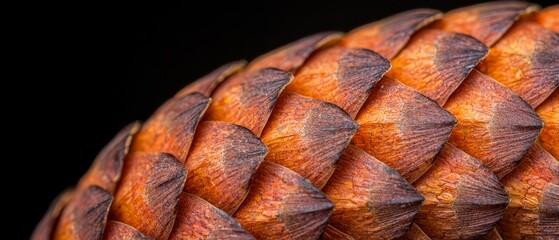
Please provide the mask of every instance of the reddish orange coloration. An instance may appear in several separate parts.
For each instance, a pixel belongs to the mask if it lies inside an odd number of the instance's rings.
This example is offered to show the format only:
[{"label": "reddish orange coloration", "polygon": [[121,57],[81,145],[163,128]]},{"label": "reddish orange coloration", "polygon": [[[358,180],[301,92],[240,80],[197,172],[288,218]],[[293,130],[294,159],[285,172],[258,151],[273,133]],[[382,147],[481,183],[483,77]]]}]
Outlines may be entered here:
[{"label": "reddish orange coloration", "polygon": [[544,9],[540,11],[535,14],[534,19],[539,24],[544,27],[549,29],[557,33],[559,33],[559,5],[555,5]]},{"label": "reddish orange coloration", "polygon": [[333,173],[340,155],[351,139],[358,127],[354,120],[340,108],[333,104],[291,93],[282,93],[262,135],[262,140],[268,148],[269,152],[265,159],[268,161],[280,164],[296,172],[319,188],[323,187]]},{"label": "reddish orange coloration", "polygon": [[472,36],[479,40],[488,46],[492,46],[495,42],[499,40],[521,15],[529,13],[538,9],[537,5],[525,2],[515,1],[497,1],[479,4],[463,8],[456,9],[445,14],[443,18],[436,22],[435,27],[449,31],[458,32]]},{"label": "reddish orange coloration", "polygon": [[449,142],[473,156],[486,165],[501,178],[516,167],[523,156],[534,142],[543,127],[543,123],[533,109],[517,95],[494,80],[474,70],[449,100],[445,106],[458,120],[458,124],[452,133]]},{"label": "reddish orange coloration", "polygon": [[173,230],[169,238],[170,240],[179,239],[253,239],[253,237],[237,222],[231,216],[202,199],[194,195],[186,193],[182,193],[180,197],[179,210]]},{"label": "reddish orange coloration", "polygon": [[233,214],[245,198],[249,191],[250,181],[253,175],[267,153],[267,147],[252,132],[243,127],[229,123],[210,121],[205,121],[200,124],[189,155],[185,165],[188,170],[186,186],[185,191],[199,196],[229,214]]},{"label": "reddish orange coloration", "polygon": [[358,28],[345,35],[341,43],[342,46],[352,48],[363,48],[373,50],[389,60],[395,57],[408,41],[414,32],[438,19],[442,17],[442,12],[430,9],[417,9],[397,14],[384,19]]},{"label": "reddish orange coloration", "polygon": [[415,224],[412,224],[412,226],[404,237],[401,238],[401,240],[431,240],[423,231],[420,227]]},{"label": "reddish orange coloration", "polygon": [[537,113],[542,119],[545,123],[544,127],[539,137],[539,143],[553,156],[557,159],[559,159],[559,88],[551,94],[549,98],[540,105],[536,110]]},{"label": "reddish orange coloration", "polygon": [[192,93],[197,92],[204,94],[206,96],[210,96],[213,92],[216,87],[227,78],[241,71],[246,65],[246,61],[240,60],[242,61],[237,61],[226,64],[218,68],[212,72],[208,74],[194,82],[190,84],[177,93],[175,97],[182,97]]},{"label": "reddish orange coloration", "polygon": [[447,141],[456,122],[454,117],[435,102],[416,91],[392,79],[384,77],[373,90],[367,101],[357,116],[356,121],[360,126],[352,140],[353,144],[367,152],[396,170],[409,182],[413,182],[429,169],[446,141]]},{"label": "reddish orange coloration", "polygon": [[206,120],[215,120],[233,123],[247,128],[259,137],[270,115],[278,97],[288,83],[290,83],[293,77],[291,74],[277,69],[269,68],[265,69],[251,73],[245,73],[237,74],[220,85],[212,95],[213,100],[204,118]]},{"label": "reddish orange coloration", "polygon": [[317,239],[322,233],[326,227],[328,219],[334,207],[334,205],[323,193],[309,182],[294,172],[286,168],[276,164],[264,161],[261,165],[254,177],[250,193],[239,209],[234,215],[235,219],[253,235],[256,239],[270,238],[281,236],[293,239]]},{"label": "reddish orange coloration", "polygon": [[186,178],[186,169],[171,155],[163,153],[152,153],[134,152],[127,155],[124,164],[123,173],[120,185],[116,193],[114,202],[111,208],[111,214],[110,218],[128,224],[149,237],[159,239],[167,239],[172,229],[176,214],[179,199],[179,195],[182,191]]},{"label": "reddish orange coloration", "polygon": [[107,226],[106,227],[104,236],[103,240],[149,240],[151,239],[145,236],[135,228],[131,226],[121,222],[111,220],[107,222]]},{"label": "reddish orange coloration", "polygon": [[355,117],[362,105],[364,103],[373,87],[390,68],[390,62],[376,53],[365,49],[351,49],[340,47],[333,47],[319,51],[313,55],[297,73],[292,83],[287,86],[286,90],[295,92],[307,96],[335,104],[343,109],[353,117]]},{"label": "reddish orange coloration", "polygon": [[139,122],[134,122],[123,129],[103,148],[96,158],[93,164],[88,171],[81,179],[78,185],[78,189],[84,189],[90,186],[96,185],[104,189],[113,195],[117,184],[120,179],[123,162],[124,157],[128,152],[132,137],[133,137],[140,127]]},{"label": "reddish orange coloration", "polygon": [[416,222],[422,230],[434,239],[474,239],[479,238],[489,233],[503,215],[509,199],[502,185],[496,175],[474,158],[450,144],[446,144],[432,168],[413,184],[424,197],[425,201],[416,218]]},{"label": "reddish orange coloration", "polygon": [[559,42],[559,34],[530,21],[519,21],[492,47],[488,56],[478,67],[480,71],[495,79],[511,89],[529,103],[532,107],[536,107],[548,97],[559,85]]},{"label": "reddish orange coloration", "polygon": [[64,208],[72,198],[74,191],[73,189],[68,189],[61,193],[50,205],[47,211],[36,227],[32,234],[30,238],[32,240],[49,240],[52,238],[54,229],[58,221],[59,217],[61,213]]},{"label": "reddish orange coloration", "polygon": [[145,152],[156,153],[163,152],[171,154],[182,163],[185,161],[198,123],[204,114],[210,103],[210,98],[207,97],[200,93],[192,93],[187,95],[170,99],[155,112],[149,120],[145,123],[140,131],[135,137],[131,148],[131,152]]},{"label": "reddish orange coloration", "polygon": [[503,240],[502,238],[496,229],[497,228],[493,228],[489,233],[482,238],[482,240]]},{"label": "reddish orange coloration", "polygon": [[62,212],[54,233],[53,239],[58,240],[102,239],[102,238],[109,211],[113,198],[109,192],[97,186],[92,186],[76,191]]},{"label": "reddish orange coloration", "polygon": [[559,233],[559,162],[555,159],[540,146],[535,143],[525,156],[519,166],[502,180],[506,190],[511,198],[511,201],[503,219],[499,222],[498,229],[504,239],[558,239]]},{"label": "reddish orange coloration", "polygon": [[332,45],[338,42],[342,34],[338,32],[323,32],[306,37],[279,48],[267,54],[253,60],[247,68],[247,72],[254,72],[268,67],[277,68],[294,74],[305,61],[315,50]]},{"label": "reddish orange coloration", "polygon": [[395,171],[362,150],[353,146],[348,146],[340,158],[337,169],[322,191],[334,202],[335,207],[328,223],[340,231],[357,239],[392,239],[404,236],[412,223],[424,198]]},{"label": "reddish orange coloration", "polygon": [[103,149],[74,191],[65,193],[52,205],[32,235],[32,240],[63,239],[334,239],[487,239],[559,239],[559,161],[553,157],[559,154],[559,5],[540,11],[531,3],[499,1],[455,10],[445,15],[436,10],[422,9],[408,11],[356,29],[345,36],[337,32],[323,32],[301,39],[271,52],[249,63],[237,61],[222,66],[183,89],[161,107],[135,135],[139,123],[127,126]]},{"label": "reddish orange coloration", "polygon": [[469,73],[487,54],[488,49],[484,44],[469,36],[457,33],[434,29],[424,29],[414,35],[410,41],[402,51],[392,62],[393,68],[386,76],[396,79],[436,101],[442,106],[455,89],[459,86]]},{"label": "reddish orange coloration", "polygon": [[323,240],[354,240],[354,238],[342,232],[331,225],[329,224],[323,234],[322,237]]}]

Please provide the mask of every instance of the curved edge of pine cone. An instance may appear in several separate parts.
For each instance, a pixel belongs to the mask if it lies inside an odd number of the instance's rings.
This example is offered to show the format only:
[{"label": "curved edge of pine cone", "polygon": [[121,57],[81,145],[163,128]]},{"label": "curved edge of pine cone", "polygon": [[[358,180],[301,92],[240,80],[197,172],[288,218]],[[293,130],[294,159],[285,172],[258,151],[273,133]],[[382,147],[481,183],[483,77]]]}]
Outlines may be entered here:
[{"label": "curved edge of pine cone", "polygon": [[499,239],[548,238],[559,237],[558,199],[559,193],[558,131],[559,121],[559,32],[559,5],[542,9],[526,2],[491,2],[454,10],[446,14],[430,9],[411,10],[361,27],[345,35],[337,32],[318,33],[282,47],[251,62],[239,61],[226,64],[185,88],[159,108],[144,124],[134,123],[124,128],[101,152],[75,189],[64,192],[51,206],[32,235],[31,239],[217,239],[225,237],[240,239],[264,238],[307,239]]}]

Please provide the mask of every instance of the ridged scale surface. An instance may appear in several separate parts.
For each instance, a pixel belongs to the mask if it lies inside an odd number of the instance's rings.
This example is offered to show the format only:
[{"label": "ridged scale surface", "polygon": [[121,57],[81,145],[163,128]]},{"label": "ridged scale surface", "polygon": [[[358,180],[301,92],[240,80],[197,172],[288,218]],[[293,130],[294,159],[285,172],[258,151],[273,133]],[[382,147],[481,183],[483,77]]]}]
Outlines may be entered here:
[{"label": "ridged scale surface", "polygon": [[537,6],[523,2],[491,2],[458,9],[445,14],[431,9],[412,10],[361,27],[345,35],[335,32],[319,33],[282,47],[247,64],[243,60],[227,64],[188,86],[167,102],[141,127],[136,123],[125,128],[103,150],[75,190],[65,192],[51,207],[32,235],[31,239],[319,239],[502,239],[559,239],[559,192],[557,151],[559,116],[558,96],[559,74],[559,5],[540,10]]}]

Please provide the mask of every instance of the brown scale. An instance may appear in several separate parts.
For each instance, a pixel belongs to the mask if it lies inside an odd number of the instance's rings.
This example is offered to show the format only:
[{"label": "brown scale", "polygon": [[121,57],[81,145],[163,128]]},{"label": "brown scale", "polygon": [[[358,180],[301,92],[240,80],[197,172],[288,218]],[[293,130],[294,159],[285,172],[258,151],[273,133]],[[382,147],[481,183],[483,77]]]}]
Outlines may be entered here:
[{"label": "brown scale", "polygon": [[286,90],[317,99],[335,104],[343,109],[354,118],[372,90],[375,85],[390,68],[390,62],[376,53],[368,50],[347,48],[337,46],[319,51],[313,55],[297,73],[292,83],[287,86]]},{"label": "brown scale", "polygon": [[81,189],[75,191],[70,202],[66,205],[61,213],[57,226],[54,232],[53,239],[58,240],[101,239],[104,231],[108,213],[114,198],[110,193],[98,186],[89,186],[89,187]]},{"label": "brown scale", "polygon": [[559,238],[559,162],[548,153],[538,144],[534,144],[525,156],[517,168],[503,179],[503,184],[511,199],[510,203],[503,218],[499,223],[498,229],[504,239],[555,239]]},{"label": "brown scale", "polygon": [[323,232],[334,205],[321,191],[296,173],[282,166],[270,162],[264,161],[254,176],[250,192],[246,199],[235,214],[232,216],[257,239],[273,238],[284,239],[317,239]]},{"label": "brown scale", "polygon": [[175,97],[182,97],[187,95],[191,93],[198,92],[203,94],[206,96],[210,96],[213,92],[216,87],[222,82],[229,77],[243,70],[246,64],[246,61],[240,61],[232,62],[222,66],[203,77],[192,83],[187,86],[177,93]]},{"label": "brown scale", "polygon": [[[386,77],[379,81],[386,68],[386,61],[369,51],[352,49],[357,47],[376,51],[382,56],[397,60],[391,73],[409,81],[427,72],[432,73],[431,84],[424,84],[425,93],[432,93],[440,104],[458,87],[458,92],[469,93],[458,86],[487,50],[468,37],[435,29],[440,28],[468,34],[489,45],[507,50],[511,44],[500,45],[499,37],[519,32],[519,39],[534,29],[554,28],[555,8],[551,7],[513,26],[521,30],[506,32],[520,16],[535,9],[531,4],[506,2],[501,4],[489,3],[456,10],[445,16],[436,10],[424,9],[409,11],[359,28],[341,39],[340,47],[332,47],[342,38],[340,33],[319,33],[292,43],[255,60],[243,71],[244,61],[234,62],[221,67],[180,92],[156,112],[134,139],[130,154],[123,161],[122,181],[117,187],[106,231],[106,239],[132,238],[141,239],[148,237],[159,239],[184,231],[204,237],[219,236],[221,227],[233,226],[239,236],[250,237],[243,228],[258,238],[280,234],[287,238],[319,238],[324,231],[324,238],[353,239],[357,232],[370,230],[358,226],[329,225],[329,217],[343,210],[335,208],[332,202],[312,184],[292,170],[265,160],[255,172],[248,196],[234,215],[242,227],[218,208],[193,195],[182,193],[187,171],[182,165],[187,161],[198,123],[207,109],[204,119],[229,122],[226,126],[242,125],[258,136],[270,136],[266,145],[274,147],[272,160],[289,165],[304,176],[313,176],[315,184],[322,186],[334,171],[332,183],[355,170],[343,157],[338,163],[338,158],[356,128],[351,116],[359,123],[359,115],[367,109],[397,115],[389,123],[396,127],[381,133],[394,142],[379,141],[373,145],[375,131],[383,129],[381,124],[366,131],[361,128],[352,141],[356,141],[361,131],[363,149],[389,165],[407,167],[397,161],[385,161],[392,155],[402,152],[415,159],[414,166],[404,177],[411,182],[429,169],[456,123],[456,119],[437,104],[412,89]],[[119,157],[100,165],[96,162],[72,199],[60,202],[59,206],[67,205],[54,232],[74,236],[101,236],[109,205],[100,203],[113,198],[108,192],[91,184],[105,184],[106,189],[118,182]],[[327,149],[326,171],[313,173],[308,166],[311,155],[298,150],[301,164],[293,164],[283,152],[300,148],[280,139],[292,137],[291,132],[305,144],[316,143],[329,131],[334,131],[343,136],[334,149]],[[549,215],[554,214],[553,201],[556,191],[551,188],[540,202],[544,208],[537,211],[524,203],[509,209],[540,214],[542,220],[527,222],[521,217],[508,216],[522,234],[549,234],[556,230]],[[342,124],[336,128],[328,128],[313,111],[276,115],[274,105],[287,106],[294,99],[307,99],[311,106],[327,106],[333,112],[346,110],[351,114],[339,119]],[[415,184],[425,181],[438,181],[429,174],[441,169],[461,170],[460,179],[478,179],[482,176],[493,179],[488,171],[470,169],[480,163],[462,152],[464,162],[441,161]],[[531,55],[530,70],[544,69],[551,77],[555,72],[555,62],[545,57],[555,52],[554,35],[541,30],[537,36],[528,36],[528,43],[541,36],[544,44]],[[443,205],[456,210],[455,216],[463,216],[475,206],[477,211],[498,214],[502,203],[500,197],[497,205],[482,201],[486,197],[473,187],[470,195],[480,198]],[[481,220],[481,228],[459,226],[450,236],[477,236],[489,232],[487,236],[497,239],[498,233],[493,228],[496,217]],[[393,225],[388,224],[369,232],[370,236],[403,236],[411,226],[410,235],[428,239],[417,225],[406,222],[407,227],[390,229]],[[549,76],[538,76],[522,88],[548,86],[531,103],[544,100],[554,89]],[[437,46],[442,50],[411,67],[402,63],[414,58],[414,50]],[[355,216],[368,216],[363,220],[371,222],[379,221],[386,212],[375,208],[356,208]],[[313,95],[321,100],[303,97],[293,93],[281,93],[286,86],[294,91],[308,96],[314,94],[310,89],[323,87],[336,90],[336,94]],[[56,225],[60,207],[55,206],[37,230],[48,232],[47,227]],[[531,172],[522,181],[545,178],[545,174],[516,169],[504,179],[515,178]],[[310,120],[310,134],[295,128],[290,120],[302,116]],[[401,184],[387,192],[385,196],[407,190],[405,181],[394,172],[393,179]],[[417,192],[409,192],[400,196],[401,202],[417,199]],[[201,219],[190,210],[204,211],[217,217]],[[405,99],[382,98],[382,92],[396,92]],[[458,221],[449,221],[449,225],[471,223],[474,219],[456,217]],[[222,142],[216,141],[202,147],[199,153],[191,152],[194,157],[203,155],[204,150]],[[410,103],[415,107],[402,114],[395,110]],[[324,86],[318,85],[314,75],[325,75]],[[336,65],[343,70],[341,75],[328,74]],[[126,144],[116,144],[125,147],[111,150],[111,154],[125,152]],[[114,171],[98,175],[99,165]],[[380,116],[361,115],[361,120],[368,121]],[[380,183],[369,185],[370,190],[387,186]],[[203,197],[215,200],[220,190]],[[89,223],[75,229],[68,223]],[[256,146],[256,159],[265,154]],[[525,50],[536,45],[527,44],[520,55],[527,56]],[[219,127],[213,131],[227,133],[227,127]],[[355,147],[350,147],[365,154],[365,159],[375,159]],[[508,227],[510,223],[502,220],[500,228]],[[360,75],[358,71],[367,71],[372,77]],[[224,185],[231,184],[233,178],[225,178]],[[83,216],[84,211],[98,213],[90,216]],[[405,211],[412,219],[416,211]],[[363,110],[357,112],[358,106],[365,101]],[[413,141],[400,139],[411,134]],[[337,188],[326,183],[324,190]],[[530,194],[520,194],[518,198],[532,197]],[[442,17],[427,29],[419,30]],[[224,166],[223,171],[230,171],[235,168]],[[528,146],[527,140],[516,149]],[[398,148],[390,149],[391,144],[400,144]],[[534,124],[531,134],[541,125]],[[365,97],[376,83],[369,98]],[[458,25],[448,24],[454,18]],[[435,197],[444,199],[445,195],[441,193]],[[433,38],[433,33],[439,33],[440,38]],[[250,166],[245,177],[250,179]],[[383,200],[378,206],[391,203]],[[454,73],[446,68],[460,69]],[[335,111],[337,107],[324,101],[342,106]],[[395,214],[400,210],[385,210]],[[339,225],[333,217],[330,223]],[[215,98],[211,105],[208,96]],[[287,104],[279,104],[284,97]],[[449,78],[448,84],[440,78]],[[365,182],[369,179],[351,179]],[[346,93],[356,91],[354,96]],[[440,179],[453,178],[446,175]],[[383,100],[374,103],[371,99]],[[174,222],[177,212],[179,220]]]},{"label": "brown scale", "polygon": [[324,186],[334,171],[339,157],[358,128],[357,124],[349,115],[336,105],[288,92],[281,95],[266,127],[262,135],[262,140],[269,150],[266,160],[288,167],[296,172],[319,188]]},{"label": "brown scale", "polygon": [[420,227],[415,224],[412,225],[412,226],[405,236],[400,239],[402,240],[431,240],[423,231]]},{"label": "brown scale", "polygon": [[511,89],[529,103],[534,108],[543,102],[559,85],[559,42],[559,33],[547,29],[534,22],[526,20],[523,20],[516,23],[492,48],[488,56],[478,67],[480,71],[495,79]]},{"label": "brown scale", "polygon": [[245,198],[248,193],[250,186],[250,181],[257,168],[264,159],[268,151],[265,145],[250,131],[243,127],[229,123],[210,121],[203,121],[199,127],[187,160],[185,164],[188,171],[185,191],[199,196],[229,214],[233,214]]},{"label": "brown scale", "polygon": [[105,229],[104,240],[151,240],[133,227],[124,223],[112,220],[108,221]]},{"label": "brown scale", "polygon": [[539,137],[539,141],[540,145],[544,147],[547,151],[557,159],[559,159],[559,90],[555,90],[548,99],[541,104],[536,110],[537,113],[542,119],[545,123],[544,127]]},{"label": "brown scale", "polygon": [[179,161],[171,155],[166,153],[151,153],[136,152],[128,154],[125,160],[121,182],[115,195],[115,200],[111,207],[110,219],[119,221],[128,224],[149,237],[157,239],[167,239],[172,230],[177,211],[180,193],[182,192],[186,178],[186,170]]},{"label": "brown scale", "polygon": [[227,213],[217,208],[210,203],[195,195],[186,193],[182,193],[180,198],[178,214],[175,223],[174,228],[169,239],[253,239],[253,237],[236,221]]},{"label": "brown scale", "polygon": [[293,77],[292,75],[282,70],[271,68],[267,68],[252,72],[243,72],[233,76],[219,86],[211,96],[212,102],[203,120],[209,120],[229,122],[245,127],[253,132],[255,135],[260,136],[265,125],[280,94]]},{"label": "brown scale", "polygon": [[395,80],[384,77],[373,90],[371,94],[355,119],[360,128],[352,139],[352,143],[366,151],[396,170],[409,182],[413,182],[431,167],[437,155],[449,137],[452,130],[456,124],[456,118],[429,98]]},{"label": "brown scale", "polygon": [[537,138],[544,124],[532,108],[516,94],[496,81],[474,70],[455,93],[454,93],[444,107],[449,111],[459,120],[451,136],[449,142],[475,157],[486,165],[501,178],[514,169],[519,163],[523,156]]},{"label": "brown scale", "polygon": [[446,144],[432,168],[414,183],[415,188],[424,196],[425,200],[416,218],[416,222],[427,235],[434,239],[477,239],[490,232],[503,215],[509,201],[507,194],[499,180],[493,172],[476,159],[450,144]]},{"label": "brown scale", "polygon": [[424,198],[394,170],[357,147],[348,146],[340,158],[338,166],[323,191],[334,203],[335,207],[329,222],[333,227],[355,239],[392,239],[400,237],[405,234],[412,224],[415,216]]},{"label": "brown scale", "polygon": [[199,122],[210,103],[210,98],[207,97],[200,93],[193,93],[179,97],[171,98],[156,111],[146,122],[138,133],[134,138],[130,152],[143,152],[156,153],[163,152],[171,154],[181,163],[185,162],[196,128]]}]

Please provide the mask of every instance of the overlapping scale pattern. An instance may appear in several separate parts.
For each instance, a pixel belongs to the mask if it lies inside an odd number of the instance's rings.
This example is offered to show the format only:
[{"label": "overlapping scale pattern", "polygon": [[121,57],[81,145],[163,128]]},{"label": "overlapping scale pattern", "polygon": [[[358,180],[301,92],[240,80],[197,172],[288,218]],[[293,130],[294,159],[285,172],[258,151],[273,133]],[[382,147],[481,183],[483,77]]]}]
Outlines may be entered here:
[{"label": "overlapping scale pattern", "polygon": [[226,64],[186,87],[168,101],[144,124],[134,123],[123,129],[101,152],[75,189],[66,191],[51,207],[32,235],[32,239],[299,239],[541,239],[559,239],[559,131],[559,60],[558,5],[543,9],[527,2],[491,2],[454,10],[446,14],[430,9],[411,10],[361,27],[345,35],[337,32],[319,33],[287,45],[250,62],[239,61]]}]

